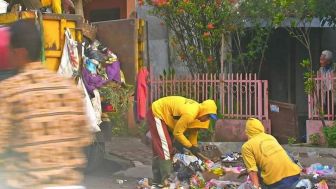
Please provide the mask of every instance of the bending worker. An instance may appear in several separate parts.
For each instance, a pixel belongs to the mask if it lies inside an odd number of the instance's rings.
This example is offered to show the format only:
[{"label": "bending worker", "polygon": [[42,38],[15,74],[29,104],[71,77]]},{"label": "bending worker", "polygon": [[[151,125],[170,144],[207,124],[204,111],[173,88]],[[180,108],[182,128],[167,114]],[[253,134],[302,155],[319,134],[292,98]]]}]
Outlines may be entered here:
[{"label": "bending worker", "polygon": [[[262,182],[266,187],[268,189],[291,189],[299,180],[301,170],[299,166],[295,164],[287,154],[286,152],[273,136],[265,133],[264,128],[261,122],[257,119],[253,118],[249,118],[246,123],[245,133],[248,137],[248,141],[243,144],[242,149],[242,153],[243,159],[253,185],[252,189],[253,188],[260,188]],[[258,173],[261,173],[261,180],[259,181]]]},{"label": "bending worker", "polygon": [[[197,135],[199,129],[209,129],[210,118],[217,119],[216,113],[217,109],[215,102],[212,100],[207,100],[201,103],[199,103],[193,100],[178,96],[167,96],[169,97],[164,97],[152,103],[151,108],[147,114],[147,120],[152,139],[153,156],[154,156],[152,165],[153,177],[153,184],[163,184],[164,180],[168,178],[171,172],[172,166],[171,160],[173,153],[172,143],[169,132],[171,132],[175,140],[191,151],[194,155],[198,154],[200,150],[197,146]],[[188,132],[188,138],[184,135]]]}]

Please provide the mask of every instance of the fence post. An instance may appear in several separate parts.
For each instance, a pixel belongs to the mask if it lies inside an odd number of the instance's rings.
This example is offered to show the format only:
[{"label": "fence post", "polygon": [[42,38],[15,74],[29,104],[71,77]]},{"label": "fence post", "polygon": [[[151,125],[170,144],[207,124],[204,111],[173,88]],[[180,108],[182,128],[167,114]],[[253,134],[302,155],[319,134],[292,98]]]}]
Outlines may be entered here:
[{"label": "fence post", "polygon": [[[189,76],[181,77],[173,77],[159,76],[155,77],[151,72],[148,80],[148,84],[150,88],[149,96],[150,102],[167,95],[182,95],[196,100],[200,102],[211,97],[216,101],[221,102],[221,108],[218,110],[227,118],[235,118],[242,119],[253,116],[259,119],[269,119],[268,110],[268,81],[264,80],[257,80],[256,74],[235,74],[231,73],[207,74],[196,74],[193,78]],[[310,117],[314,116],[312,100],[313,96],[309,96],[309,115]]]},{"label": "fence post", "polygon": [[308,118],[311,119],[312,119],[312,98],[310,94],[308,94]]},{"label": "fence post", "polygon": [[268,112],[269,113],[268,107],[269,109],[268,89],[268,80],[263,81],[264,83],[264,88],[263,86],[264,90],[264,98],[263,96],[264,100],[264,109],[265,119],[268,120],[269,118]]},{"label": "fence post", "polygon": [[261,80],[257,80],[258,86],[258,93],[257,97],[258,105],[258,119],[261,120],[262,120],[262,98],[263,100],[262,95],[262,82]]},{"label": "fence post", "polygon": [[219,88],[220,86],[219,93],[219,97],[221,105],[221,114],[224,115],[225,115],[225,107],[224,109],[225,105],[224,99],[225,95],[224,82],[224,77],[225,77],[224,73],[220,73],[219,76]]},{"label": "fence post", "polygon": [[332,72],[330,78],[331,80],[331,86],[332,92],[331,96],[332,94],[331,98],[332,100],[331,105],[332,103],[331,108],[332,110],[331,111],[332,113],[331,120],[336,120],[334,119],[335,117],[334,110],[335,112],[334,107],[334,92],[335,94],[334,87],[334,75]]}]

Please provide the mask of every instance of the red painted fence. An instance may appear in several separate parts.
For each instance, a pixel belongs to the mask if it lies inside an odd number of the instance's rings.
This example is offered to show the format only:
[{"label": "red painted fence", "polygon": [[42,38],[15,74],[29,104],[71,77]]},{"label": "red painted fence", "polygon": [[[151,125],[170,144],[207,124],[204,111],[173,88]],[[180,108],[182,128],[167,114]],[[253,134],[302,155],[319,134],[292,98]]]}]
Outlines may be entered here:
[{"label": "red painted fence", "polygon": [[150,76],[150,103],[161,97],[175,95],[184,96],[200,102],[207,99],[213,99],[219,104],[219,113],[223,115],[225,118],[236,119],[245,119],[249,117],[256,117],[261,120],[268,120],[268,84],[267,80],[256,80],[256,74],[196,74],[192,77],[191,75],[177,76]]},{"label": "red painted fence", "polygon": [[315,89],[313,93],[314,94],[308,95],[308,111],[309,119],[318,119],[320,111],[323,111],[324,117],[327,120],[335,120],[335,103],[334,99],[335,91],[335,83],[336,77],[334,74],[330,73],[331,74],[322,75],[318,74],[316,78],[314,78],[315,85]]}]

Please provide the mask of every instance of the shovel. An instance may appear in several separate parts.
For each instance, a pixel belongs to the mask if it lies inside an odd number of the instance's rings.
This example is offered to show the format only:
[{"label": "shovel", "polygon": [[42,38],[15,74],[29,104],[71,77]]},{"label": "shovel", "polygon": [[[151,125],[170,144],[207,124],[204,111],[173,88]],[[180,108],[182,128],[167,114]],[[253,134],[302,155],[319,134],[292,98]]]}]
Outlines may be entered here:
[{"label": "shovel", "polygon": [[208,161],[211,159],[207,157],[206,156],[199,152],[196,154],[194,155],[203,161]]},{"label": "shovel", "polygon": [[[196,154],[194,154],[195,156],[203,161],[208,161],[211,159],[207,157],[206,156],[199,152]],[[190,151],[190,150],[187,149],[187,151],[191,153],[192,154]]]}]

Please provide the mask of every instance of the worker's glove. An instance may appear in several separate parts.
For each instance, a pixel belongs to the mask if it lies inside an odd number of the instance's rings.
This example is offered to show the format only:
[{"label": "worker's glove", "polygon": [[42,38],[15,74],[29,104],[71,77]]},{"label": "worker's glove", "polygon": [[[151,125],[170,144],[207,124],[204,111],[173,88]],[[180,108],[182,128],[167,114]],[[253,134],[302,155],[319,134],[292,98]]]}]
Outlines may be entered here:
[{"label": "worker's glove", "polygon": [[176,153],[179,153],[184,154],[184,147],[181,143],[176,140],[174,140],[173,143],[174,151],[175,149]]},{"label": "worker's glove", "polygon": [[200,153],[200,149],[198,147],[194,146],[190,147],[189,149],[193,155],[197,156],[198,153]]}]

